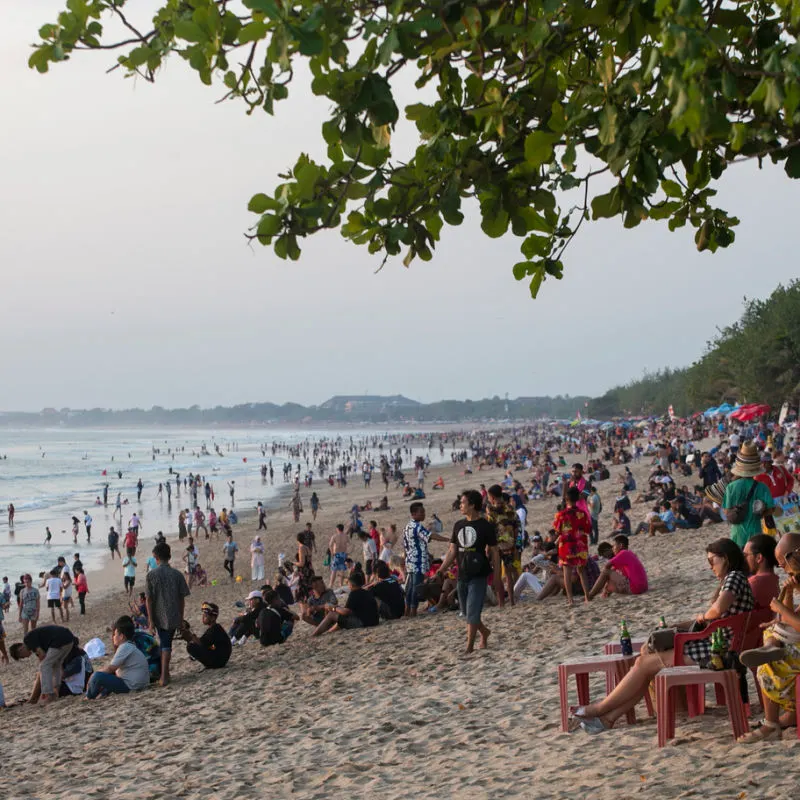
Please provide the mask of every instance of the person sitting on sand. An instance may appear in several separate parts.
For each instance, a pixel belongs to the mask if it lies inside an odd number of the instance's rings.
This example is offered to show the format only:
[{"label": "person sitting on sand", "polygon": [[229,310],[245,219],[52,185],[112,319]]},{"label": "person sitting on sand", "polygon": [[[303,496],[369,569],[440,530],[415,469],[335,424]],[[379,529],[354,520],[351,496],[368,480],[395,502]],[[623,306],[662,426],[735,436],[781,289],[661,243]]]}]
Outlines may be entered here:
[{"label": "person sitting on sand", "polygon": [[150,682],[150,671],[146,656],[132,641],[135,635],[135,627],[132,619],[128,616],[122,616],[116,622],[112,631],[112,643],[116,649],[112,660],[106,667],[94,672],[87,687],[86,696],[90,700],[116,693],[128,693],[146,688]]},{"label": "person sitting on sand", "polygon": [[245,602],[247,611],[245,613],[235,618],[228,632],[228,634],[231,639],[232,643],[242,643],[249,637],[258,635],[257,621],[264,606],[262,592],[258,590],[253,590],[248,595]]},{"label": "person sitting on sand", "polygon": [[378,511],[387,511],[391,509],[388,502],[388,498],[385,494],[381,500],[378,506],[373,510]]},{"label": "person sitting on sand", "polygon": [[[775,553],[778,562],[789,576],[778,599],[773,599],[770,607],[777,613],[777,619],[764,631],[764,646],[741,654],[741,661],[746,667],[757,668],[757,678],[762,695],[765,718],[760,727],[740,738],[740,742],[751,743],[773,738],[777,740],[781,739],[780,728],[794,726],[796,719],[796,679],[800,671],[800,615],[794,603],[794,594],[800,583],[800,533],[787,533],[779,540]],[[753,537],[747,544],[751,544],[757,537]]]},{"label": "person sitting on sand", "polygon": [[378,605],[373,595],[363,588],[365,584],[365,578],[363,572],[353,571],[348,578],[350,591],[344,608],[336,608],[325,606],[326,615],[321,623],[313,632],[312,636],[319,636],[329,630],[352,629],[378,626],[379,620]]},{"label": "person sitting on sand", "polygon": [[601,572],[590,593],[590,598],[594,598],[602,592],[602,597],[609,597],[612,593],[637,595],[646,592],[648,588],[647,574],[644,567],[638,557],[628,549],[629,542],[628,537],[621,535],[616,535],[613,541],[613,555],[602,568]]},{"label": "person sitting on sand", "polygon": [[[650,652],[645,647],[631,669],[620,681],[610,694],[601,701],[577,708],[573,715],[587,733],[600,733],[613,727],[617,720],[641,701],[655,675],[664,668],[672,666],[674,662],[674,653],[671,649],[658,652]],[[754,610],[754,601],[746,575],[747,567],[741,549],[730,539],[720,539],[707,544],[706,551],[709,567],[720,582],[710,607],[696,617],[695,621],[678,624],[678,629],[688,629],[692,624],[705,625],[707,622]],[[711,650],[710,638],[688,642],[684,647],[684,656],[703,667],[710,662]],[[722,627],[722,636],[728,646],[732,636],[731,629]]]},{"label": "person sitting on sand", "polygon": [[754,598],[757,610],[770,608],[772,600],[779,596],[780,590],[780,582],[773,569],[778,565],[776,554],[777,543],[774,538],[765,534],[757,534],[746,543],[743,549],[743,553],[750,573],[749,582]]},{"label": "person sitting on sand", "polygon": [[140,592],[138,596],[138,601],[134,603],[133,601],[129,602],[129,607],[131,611],[131,616],[137,629],[145,630],[149,630],[149,623],[147,615],[146,596],[145,592]]},{"label": "person sitting on sand", "polygon": [[388,565],[384,561],[378,560],[375,565],[374,572],[376,579],[368,588],[378,604],[379,614],[383,620],[395,620],[404,616],[405,608],[405,595],[403,587],[392,575]]},{"label": "person sitting on sand", "polygon": [[315,628],[321,623],[325,616],[324,606],[336,607],[338,603],[335,593],[330,589],[326,588],[325,583],[323,578],[319,576],[313,576],[311,583],[311,591],[304,603],[301,603],[301,619],[305,622],[314,626]]},{"label": "person sitting on sand", "polygon": [[614,520],[612,527],[612,537],[616,535],[620,535],[631,536],[631,525],[630,520],[624,509],[620,507],[615,509]]},{"label": "person sitting on sand", "polygon": [[432,486],[433,490],[444,490],[445,484],[443,477],[440,475],[434,482]]},{"label": "person sitting on sand", "polygon": [[288,609],[276,590],[269,589],[264,592],[264,606],[258,618],[259,641],[262,646],[269,646],[286,642],[293,630],[294,623],[300,618]]},{"label": "person sitting on sand", "polygon": [[230,659],[232,648],[231,640],[218,622],[219,608],[215,603],[203,602],[201,607],[202,623],[208,627],[201,637],[193,633],[187,623],[181,627],[178,634],[187,644],[187,652],[190,657],[202,664],[205,668],[216,669],[225,667]]},{"label": "person sitting on sand", "polygon": [[670,533],[675,532],[677,525],[677,521],[675,516],[668,501],[663,500],[657,508],[659,509],[656,517],[651,518],[649,524],[648,528],[650,536],[655,536],[656,533]]}]

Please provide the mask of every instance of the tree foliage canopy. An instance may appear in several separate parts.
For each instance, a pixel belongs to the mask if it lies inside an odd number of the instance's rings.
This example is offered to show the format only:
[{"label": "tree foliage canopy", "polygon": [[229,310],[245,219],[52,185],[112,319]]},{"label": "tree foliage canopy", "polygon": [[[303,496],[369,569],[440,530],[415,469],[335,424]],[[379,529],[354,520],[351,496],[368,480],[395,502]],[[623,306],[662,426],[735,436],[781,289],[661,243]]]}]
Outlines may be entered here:
[{"label": "tree foliage canopy", "polygon": [[646,375],[643,379],[613,389],[589,404],[592,416],[609,416],[625,413],[648,413],[662,414],[671,403],[679,415],[684,415],[726,402],[765,402],[778,409],[785,400],[797,405],[800,395],[800,281],[794,281],[787,287],[780,286],[765,300],[745,301],[744,312],[740,320],[720,330],[715,338],[708,343],[706,353],[689,368],[676,370],[667,369]]},{"label": "tree foliage canopy", "polygon": [[[561,277],[565,250],[585,220],[620,217],[628,229],[648,218],[667,220],[671,230],[691,224],[699,251],[731,245],[737,220],[714,205],[714,182],[736,161],[755,157],[783,163],[789,177],[800,177],[800,54],[797,43],[799,0],[519,0],[163,0],[146,26],[127,17],[137,4],[123,0],[69,0],[55,23],[43,25],[29,65],[41,72],[79,50],[119,50],[118,67],[154,81],[162,64],[174,54],[185,60],[205,84],[220,80],[228,98],[271,114],[290,91],[298,59],[308,60],[312,92],[329,100],[332,112],[320,130],[327,147],[327,160],[319,164],[302,153],[274,190],[254,195],[248,207],[257,217],[251,236],[283,258],[299,259],[301,239],[321,229],[338,228],[346,239],[387,256],[430,259],[444,224],[461,225],[466,198],[479,202],[482,229],[489,238],[511,233],[521,238],[522,259],[512,267],[516,279],[528,280],[533,297],[547,276]],[[420,144],[406,162],[392,157],[392,134],[402,115],[416,126]],[[433,89],[401,112],[394,97],[393,77],[410,72],[418,86]],[[604,172],[614,181],[611,190],[597,195],[591,179]],[[124,32],[109,39],[111,17]]]}]

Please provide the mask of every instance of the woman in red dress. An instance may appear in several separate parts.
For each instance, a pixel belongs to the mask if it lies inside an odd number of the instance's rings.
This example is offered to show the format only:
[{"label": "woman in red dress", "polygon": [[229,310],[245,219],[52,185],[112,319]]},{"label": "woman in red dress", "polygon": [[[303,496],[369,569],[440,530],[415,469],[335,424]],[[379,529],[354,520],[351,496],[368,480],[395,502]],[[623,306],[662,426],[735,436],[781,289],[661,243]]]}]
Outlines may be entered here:
[{"label": "woman in red dress", "polygon": [[568,605],[573,606],[572,588],[573,568],[577,569],[586,602],[590,601],[589,590],[584,569],[588,559],[588,538],[591,531],[591,523],[589,515],[576,507],[581,495],[577,487],[573,486],[566,491],[566,507],[557,513],[554,522],[554,528],[558,534],[557,542],[559,565],[563,568],[564,585]]}]

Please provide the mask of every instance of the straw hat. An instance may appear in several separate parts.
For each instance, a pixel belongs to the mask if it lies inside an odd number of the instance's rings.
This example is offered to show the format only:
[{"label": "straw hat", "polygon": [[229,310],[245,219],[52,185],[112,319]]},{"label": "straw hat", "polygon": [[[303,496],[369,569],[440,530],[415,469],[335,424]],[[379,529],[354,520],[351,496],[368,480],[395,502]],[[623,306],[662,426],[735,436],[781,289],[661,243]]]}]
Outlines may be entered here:
[{"label": "straw hat", "polygon": [[721,506],[723,502],[725,491],[728,481],[724,478],[705,488],[705,493],[706,497],[716,504]]},{"label": "straw hat", "polygon": [[743,444],[737,453],[735,463],[731,471],[734,476],[747,478],[755,476],[762,473],[763,469],[755,442],[749,441]]}]

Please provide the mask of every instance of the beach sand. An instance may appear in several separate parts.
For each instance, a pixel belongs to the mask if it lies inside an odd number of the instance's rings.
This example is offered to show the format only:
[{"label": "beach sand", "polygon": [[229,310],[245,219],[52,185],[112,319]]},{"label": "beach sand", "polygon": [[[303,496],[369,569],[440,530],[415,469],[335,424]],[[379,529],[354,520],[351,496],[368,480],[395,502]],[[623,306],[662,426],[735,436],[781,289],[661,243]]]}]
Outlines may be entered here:
[{"label": "beach sand", "polygon": [[[678,717],[675,739],[663,750],[656,747],[656,724],[639,706],[639,723],[596,736],[561,733],[556,666],[568,658],[601,653],[604,642],[618,639],[619,620],[626,618],[634,639],[645,638],[662,613],[670,623],[706,608],[715,585],[705,558],[704,544],[727,533],[725,524],[698,531],[632,539],[631,547],[648,567],[651,591],[641,597],[600,599],[567,610],[563,597],[485,611],[484,620],[492,631],[489,649],[464,659],[465,626],[452,612],[387,623],[375,629],[336,633],[312,640],[310,627],[300,623],[286,645],[265,648],[253,643],[235,649],[227,670],[206,672],[187,658],[183,643],[175,643],[172,685],[94,702],[68,698],[46,708],[23,706],[1,712],[4,764],[0,788],[16,797],[153,798],[322,797],[340,796],[441,797],[458,793],[474,798],[689,798],[789,798],[797,791],[793,771],[800,749],[792,728],[780,742],[753,746],[735,745],[724,709],[710,709],[703,718]],[[221,541],[198,541],[203,565],[221,585],[194,589],[187,605],[187,619],[200,630],[200,601],[211,600],[221,607],[220,622],[227,627],[236,611],[232,604],[250,591],[248,546],[257,524],[249,514],[234,531],[241,550],[237,571],[245,582],[231,585],[222,569]],[[99,635],[111,650],[108,626],[128,608],[125,596],[111,587],[122,583],[120,562],[113,562],[102,577],[90,576],[89,614],[69,624],[82,641]],[[354,502],[379,501],[383,487],[375,482],[369,491],[356,479],[343,491],[316,483],[322,506],[315,527],[319,549],[313,562],[328,579],[321,562],[330,533]],[[425,508],[440,515],[447,533],[459,515],[449,509],[458,491],[499,481],[502,469],[462,476],[462,467],[431,468],[426,484],[442,473],[447,489],[429,493]],[[287,507],[268,516],[266,579],[271,580],[279,551],[294,559],[296,533],[309,521],[308,490],[302,490],[306,511],[297,525]],[[0,668],[7,701],[26,695],[36,664],[30,660]],[[600,537],[608,536],[621,466],[612,468],[612,479],[597,484],[604,504]],[[388,494],[392,511],[362,517],[402,528],[407,520],[407,504],[393,487]],[[528,532],[550,528],[555,500],[530,502]],[[9,619],[7,644],[19,639],[19,624]],[[648,470],[644,461],[633,469],[640,487]],[[637,504],[631,516],[634,526],[649,508]],[[593,697],[605,691],[600,678],[592,678]],[[350,554],[361,561],[360,541],[353,540]],[[143,566],[151,540],[144,539],[139,561]],[[433,542],[431,552],[443,555],[447,545]]]}]

